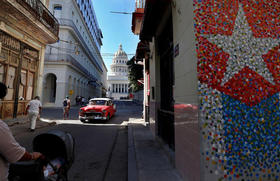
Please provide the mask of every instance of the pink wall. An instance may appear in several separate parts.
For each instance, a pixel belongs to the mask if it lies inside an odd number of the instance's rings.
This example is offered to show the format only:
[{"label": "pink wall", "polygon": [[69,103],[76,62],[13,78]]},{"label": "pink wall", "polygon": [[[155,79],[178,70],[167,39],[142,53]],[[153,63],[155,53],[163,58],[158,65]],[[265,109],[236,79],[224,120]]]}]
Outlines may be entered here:
[{"label": "pink wall", "polygon": [[174,106],[175,110],[175,153],[176,167],[181,173],[184,178],[187,178],[192,181],[200,181],[200,134],[198,122],[198,107],[193,105],[187,104],[177,104]]}]

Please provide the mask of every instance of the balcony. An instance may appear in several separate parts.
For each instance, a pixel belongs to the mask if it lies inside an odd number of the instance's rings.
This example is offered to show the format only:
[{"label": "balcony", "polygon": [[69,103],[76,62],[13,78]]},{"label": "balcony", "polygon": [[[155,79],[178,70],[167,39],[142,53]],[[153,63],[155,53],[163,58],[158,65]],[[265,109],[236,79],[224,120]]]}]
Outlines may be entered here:
[{"label": "balcony", "polygon": [[143,21],[144,12],[145,4],[145,0],[136,0],[136,5],[135,12],[132,13],[132,31],[135,35],[139,35],[141,30],[142,21]]},{"label": "balcony", "polygon": [[87,70],[84,66],[80,64],[80,62],[70,55],[68,54],[63,54],[59,53],[61,54],[45,54],[45,63],[47,64],[51,63],[49,64],[57,63],[55,64],[67,63],[73,66],[85,74],[89,81],[94,82],[94,83],[98,81],[98,78],[96,77]]},{"label": "balcony", "polygon": [[64,19],[63,18],[59,19],[59,21],[61,26],[66,26],[71,27],[74,32],[78,37],[80,41],[81,45],[81,47],[83,47],[85,51],[85,53],[89,56],[91,60],[99,71],[102,72],[103,72],[103,71],[100,64],[96,58],[94,56],[92,52],[89,48],[87,44],[84,40],[83,36],[80,33],[78,29],[73,21],[74,20],[68,19]]},{"label": "balcony", "polygon": [[0,0],[0,5],[1,3],[0,10],[1,14],[0,15],[0,21],[4,22],[9,26],[16,27],[17,30],[23,31],[27,34],[33,37],[46,44],[54,43],[58,41],[59,25],[58,21],[44,5],[40,0]]}]

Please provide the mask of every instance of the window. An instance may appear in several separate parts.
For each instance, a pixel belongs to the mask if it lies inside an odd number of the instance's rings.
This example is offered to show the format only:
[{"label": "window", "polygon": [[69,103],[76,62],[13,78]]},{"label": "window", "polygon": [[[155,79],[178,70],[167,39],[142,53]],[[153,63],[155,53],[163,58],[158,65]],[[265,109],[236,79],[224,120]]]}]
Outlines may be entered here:
[{"label": "window", "polygon": [[26,100],[31,100],[32,99],[33,89],[34,85],[33,87],[34,79],[34,73],[31,73],[31,71],[28,75],[28,86],[27,84],[28,87],[26,96]]},{"label": "window", "polygon": [[6,84],[8,88],[8,92],[5,98],[5,100],[11,100],[13,99],[14,89],[14,83],[16,71],[16,68],[11,66],[12,67],[9,67],[7,80]]},{"label": "window", "polygon": [[54,12],[53,13],[55,17],[59,19],[60,18],[61,18],[62,5],[54,5]]},{"label": "window", "polygon": [[54,10],[62,10],[62,6],[60,5],[54,5]]},{"label": "window", "polygon": [[5,74],[4,69],[4,65],[0,63],[0,82],[4,82],[4,72]]},{"label": "window", "polygon": [[19,94],[19,98],[25,98],[25,94],[27,83],[27,71],[25,70],[21,70],[21,77],[20,81]]}]

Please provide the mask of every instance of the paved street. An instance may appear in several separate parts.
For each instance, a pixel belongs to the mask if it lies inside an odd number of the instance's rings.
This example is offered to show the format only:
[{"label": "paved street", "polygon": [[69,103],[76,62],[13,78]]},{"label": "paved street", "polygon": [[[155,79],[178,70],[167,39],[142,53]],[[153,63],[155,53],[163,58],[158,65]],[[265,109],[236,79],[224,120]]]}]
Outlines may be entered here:
[{"label": "paved street", "polygon": [[142,114],[142,107],[130,101],[117,102],[117,113],[109,122],[95,122],[84,124],[78,120],[78,107],[72,107],[71,111],[70,120],[62,120],[62,108],[44,108],[41,118],[46,121],[53,121],[57,122],[57,126],[48,127],[36,130],[33,134],[27,131],[16,135],[16,138],[20,143],[31,151],[32,143],[32,139],[37,135],[50,129],[60,129],[71,133],[76,140],[75,161],[70,170],[68,175],[70,181],[98,181],[109,180],[107,181],[116,180],[127,180],[127,128],[126,124],[129,118],[139,118]]}]

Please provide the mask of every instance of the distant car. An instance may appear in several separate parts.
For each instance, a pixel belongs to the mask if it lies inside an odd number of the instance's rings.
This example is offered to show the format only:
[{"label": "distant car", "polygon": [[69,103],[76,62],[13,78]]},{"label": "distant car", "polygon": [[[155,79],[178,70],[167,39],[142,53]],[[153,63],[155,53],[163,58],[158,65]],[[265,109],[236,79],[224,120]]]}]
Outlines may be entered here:
[{"label": "distant car", "polygon": [[81,122],[84,122],[92,120],[108,120],[115,114],[116,110],[116,106],[110,98],[94,98],[89,100],[89,104],[86,106],[80,108],[79,114],[79,118]]}]

